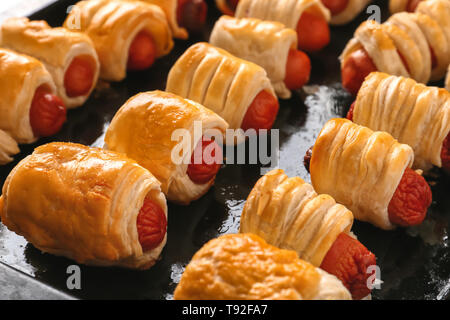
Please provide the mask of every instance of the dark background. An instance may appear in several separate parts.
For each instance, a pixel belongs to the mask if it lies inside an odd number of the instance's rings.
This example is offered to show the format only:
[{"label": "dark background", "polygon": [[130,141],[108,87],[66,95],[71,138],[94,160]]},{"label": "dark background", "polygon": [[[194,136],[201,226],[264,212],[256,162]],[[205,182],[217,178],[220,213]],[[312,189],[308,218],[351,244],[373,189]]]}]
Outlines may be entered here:
[{"label": "dark background", "polygon": [[[146,271],[139,271],[81,266],[82,290],[68,290],[66,286],[66,267],[76,263],[67,259],[42,253],[19,236],[11,232],[0,223],[0,261],[37,279],[42,282],[79,298],[110,299],[170,299],[185,266],[196,251],[207,241],[222,234],[238,232],[240,214],[245,200],[254,184],[260,177],[260,165],[225,165],[219,173],[214,187],[202,198],[186,207],[169,204],[168,241],[161,258],[154,267]],[[448,299],[450,290],[450,262],[448,233],[450,218],[450,178],[437,171],[431,180],[433,195],[433,203],[425,221],[420,227],[383,231],[368,224],[355,221],[353,230],[361,242],[376,254],[383,283],[380,290],[373,290],[373,299]],[[280,111],[274,127],[280,130],[280,167],[290,176],[298,175],[309,182],[310,178],[302,163],[304,153],[311,146],[324,123],[331,118],[344,116],[353,99],[341,88],[338,56],[356,28],[368,15],[363,13],[352,23],[343,27],[331,27],[331,43],[325,50],[312,56],[312,73],[309,85],[295,93],[292,99],[281,101]],[[208,27],[199,35],[193,37],[188,41],[177,41],[174,50],[167,56],[158,60],[149,71],[128,74],[127,79],[96,92],[83,107],[69,112],[67,123],[59,134],[48,139],[41,139],[36,144],[20,146],[22,151],[13,163],[0,168],[0,181],[1,185],[15,164],[41,144],[52,141],[69,141],[95,146],[102,146],[104,132],[117,109],[130,97],[139,92],[157,89],[164,90],[168,72],[175,61],[192,43],[208,40],[210,31],[215,21],[220,15],[213,2],[209,1],[209,16]],[[54,26],[60,26],[65,19],[67,6],[77,1],[60,1],[32,15],[31,19],[44,19]],[[387,16],[387,1],[373,1],[383,9],[383,22]]]}]

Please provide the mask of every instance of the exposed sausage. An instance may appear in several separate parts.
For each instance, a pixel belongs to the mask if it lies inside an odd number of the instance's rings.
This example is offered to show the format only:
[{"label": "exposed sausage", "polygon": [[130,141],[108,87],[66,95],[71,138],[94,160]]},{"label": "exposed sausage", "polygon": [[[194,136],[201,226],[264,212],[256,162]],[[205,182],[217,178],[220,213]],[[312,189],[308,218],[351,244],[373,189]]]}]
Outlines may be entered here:
[{"label": "exposed sausage", "polygon": [[358,49],[351,54],[345,61],[341,71],[342,83],[344,88],[352,94],[356,95],[360,88],[366,76],[372,72],[377,71],[377,68],[368,54],[365,49]]},{"label": "exposed sausage", "polygon": [[91,57],[87,55],[82,55],[74,58],[69,66],[66,71],[64,78],[64,85],[67,97],[74,97],[83,96],[88,94],[93,85],[95,69],[95,63]]},{"label": "exposed sausage", "polygon": [[[221,166],[221,161],[223,156],[221,149],[214,140],[207,140],[204,138],[202,138],[201,142],[198,143],[194,151],[191,156],[191,160],[188,166],[187,170],[187,174],[192,181],[197,184],[204,184],[210,181],[215,177]],[[201,155],[201,161],[196,161],[195,156],[197,154]],[[217,150],[220,154],[215,155]],[[200,152],[199,148],[201,148],[201,154]],[[205,149],[208,147],[207,151]]]},{"label": "exposed sausage", "polygon": [[328,8],[330,11],[332,15],[336,15],[340,13],[346,9],[348,5],[349,1],[350,0],[321,0],[324,6]]},{"label": "exposed sausage", "polygon": [[376,264],[376,256],[371,252],[357,240],[350,236],[344,233],[341,233],[328,251],[320,267],[321,268],[329,273],[334,275],[341,280],[345,287],[349,290],[352,295],[353,299],[361,299],[370,294],[371,290],[368,288],[367,281],[371,274],[367,272],[368,267]]},{"label": "exposed sausage", "polygon": [[148,68],[153,65],[156,57],[157,51],[156,46],[152,37],[149,33],[145,31],[140,31],[133,40],[130,46],[129,50],[127,68],[130,70],[143,70]]},{"label": "exposed sausage", "polygon": [[197,32],[201,30],[204,25],[206,21],[207,13],[207,6],[204,0],[178,0],[177,13],[177,20],[179,25],[191,31]]},{"label": "exposed sausage", "polygon": [[301,16],[297,24],[298,46],[300,49],[309,52],[313,52],[318,51],[325,47],[330,41],[330,30],[327,21],[321,16],[316,15],[308,12],[304,12]]},{"label": "exposed sausage", "polygon": [[32,101],[29,114],[30,118],[30,122],[34,135],[38,137],[44,137],[54,135],[59,131],[66,120],[66,108],[62,100],[57,96],[51,93],[50,89],[44,85],[37,88]]},{"label": "exposed sausage", "polygon": [[153,200],[149,198],[146,198],[137,218],[137,224],[138,238],[144,252],[151,250],[157,247],[163,240],[165,236],[167,227],[167,221],[166,216],[162,208]]},{"label": "exposed sausage", "polygon": [[257,131],[261,129],[271,129],[274,122],[278,113],[279,108],[279,104],[277,99],[271,94],[264,90],[258,94],[250,105],[245,115],[242,123],[241,128],[245,131],[249,129],[254,129]]},{"label": "exposed sausage", "polygon": [[290,49],[288,57],[286,67],[286,75],[284,81],[289,90],[296,90],[302,88],[309,80],[311,69],[311,63],[309,58],[304,52],[297,50]]},{"label": "exposed sausage", "polygon": [[428,209],[432,201],[432,195],[430,187],[424,178],[413,170],[407,167],[388,207],[389,220],[394,224],[404,227],[418,225],[424,220]]}]

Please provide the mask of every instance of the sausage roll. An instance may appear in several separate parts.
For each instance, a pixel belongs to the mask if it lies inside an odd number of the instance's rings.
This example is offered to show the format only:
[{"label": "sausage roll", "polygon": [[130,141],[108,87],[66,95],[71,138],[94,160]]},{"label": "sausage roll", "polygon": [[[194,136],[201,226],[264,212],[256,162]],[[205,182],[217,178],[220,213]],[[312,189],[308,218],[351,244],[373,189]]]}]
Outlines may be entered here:
[{"label": "sausage roll", "polygon": [[[168,76],[166,91],[174,93],[180,96],[197,102],[217,113],[227,121],[231,129],[270,129],[276,117],[278,110],[278,102],[275,93],[264,69],[256,64],[240,59],[219,48],[200,42],[190,47],[177,61],[171,69]],[[261,105],[270,112],[258,111]],[[268,113],[265,117],[261,113]],[[254,118],[255,113],[260,115]]]},{"label": "sausage roll", "polygon": [[246,18],[240,19],[227,16],[222,16],[216,23],[212,31],[210,38],[210,43],[215,46],[219,47],[238,57],[255,63],[263,67],[266,71],[278,96],[286,99],[291,97],[291,92],[285,84],[285,80],[287,72],[287,67],[290,50],[296,50],[297,46],[297,33],[292,29],[286,28],[283,24],[271,21],[265,21],[253,18]]},{"label": "sausage roll", "polygon": [[336,277],[300,259],[295,251],[279,249],[266,243],[263,239],[253,234],[229,234],[209,241],[194,255],[191,261],[187,266],[174,293],[174,300],[275,300],[350,300],[351,296],[348,291]]},{"label": "sausage roll", "polygon": [[20,150],[17,143],[9,134],[2,130],[0,130],[0,165],[6,164],[12,161],[14,159],[10,156],[12,156],[20,152]]},{"label": "sausage roll", "polygon": [[[209,150],[214,150],[213,156],[219,158],[220,162],[212,161],[208,164],[203,158],[196,162],[192,161],[196,148],[202,150],[208,146],[202,137],[207,136],[211,129],[223,134],[227,128],[227,123],[215,113],[194,102],[166,92],[154,91],[141,93],[129,99],[119,110],[114,117],[106,133],[105,140],[105,148],[124,153],[154,174],[161,183],[162,190],[169,200],[183,204],[187,204],[205,194],[213,184],[215,176],[220,167],[221,161],[221,148],[213,140],[214,148],[210,145]],[[186,131],[181,142],[175,134],[181,130]],[[182,161],[174,161],[174,155],[181,153]],[[196,122],[201,125],[201,133],[195,128]]]},{"label": "sausage roll", "polygon": [[[56,92],[56,87],[50,74],[42,63],[32,57],[17,53],[8,49],[0,49],[0,129],[6,131],[13,139],[19,143],[31,143],[37,140],[41,134],[37,130],[42,124],[54,128],[58,131],[65,120],[65,108],[63,109],[64,114],[61,122],[58,114],[40,114],[42,104],[39,98],[42,91],[52,96],[48,99],[53,99]],[[51,104],[48,108],[44,107],[45,111],[53,112]],[[61,101],[56,101],[60,106],[65,106]]]},{"label": "sausage roll", "polygon": [[[0,201],[0,214],[2,222],[11,230],[24,237],[37,248],[44,252],[67,257],[83,264],[102,266],[118,266],[132,268],[146,269],[154,264],[166,242],[166,223],[167,211],[166,200],[160,189],[160,184],[152,174],[132,160],[118,153],[71,143],[51,143],[39,147],[30,155],[21,161],[10,173],[4,184]],[[144,246],[149,237],[157,238],[158,243],[154,242],[152,249],[144,250]],[[142,212],[143,206],[147,207],[148,202],[154,207]],[[146,215],[141,222],[141,215]]]},{"label": "sausage roll", "polygon": [[246,17],[272,21],[277,21],[282,23],[287,27],[296,30],[298,35],[298,45],[300,49],[307,51],[318,51],[327,45],[330,39],[328,23],[330,19],[330,11],[324,6],[320,0],[240,0],[237,6],[235,17],[242,18]]},{"label": "sausage roll", "polygon": [[441,167],[446,163],[442,158],[444,141],[450,132],[450,94],[447,90],[434,87],[428,87],[409,78],[393,76],[384,73],[374,72],[367,77],[360,90],[352,110],[352,120],[356,123],[374,130],[386,131],[401,142],[411,146],[415,154],[414,167],[427,171],[434,166]]},{"label": "sausage roll", "polygon": [[399,76],[410,77],[419,82],[426,83],[430,80],[435,81],[443,78],[450,60],[450,28],[448,24],[450,17],[450,2],[446,0],[431,0],[420,3],[415,13],[402,12],[394,15],[381,25],[374,21],[364,22],[356,31],[353,38],[347,45],[341,56],[342,81],[345,88],[355,95],[364,79],[370,72],[379,71]]},{"label": "sausage roll", "polygon": [[[352,294],[353,298],[360,299],[368,295],[370,291],[366,285],[368,276],[367,267],[376,264],[375,256],[358,241],[351,232],[353,221],[353,214],[344,206],[336,203],[330,195],[318,195],[310,184],[306,183],[299,177],[289,178],[280,168],[269,172],[256,183],[245,204],[240,221],[240,232],[256,234],[272,245],[282,248],[296,251],[300,258],[305,260],[317,267],[323,268],[328,272],[337,276]],[[364,263],[357,264],[357,260]]]},{"label": "sausage roll", "polygon": [[395,225],[389,220],[388,207],[389,203],[406,169],[411,167],[414,161],[414,153],[410,146],[398,143],[392,136],[385,132],[375,132],[365,127],[357,125],[348,120],[342,119],[332,119],[326,123],[319,135],[313,148],[310,164],[311,181],[314,188],[318,193],[331,195],[337,202],[347,206],[358,220],[369,222],[383,229],[393,229]]},{"label": "sausage roll", "polygon": [[57,88],[57,95],[61,97],[67,108],[72,108],[80,106],[85,102],[96,85],[99,73],[99,61],[93,44],[89,37],[84,34],[76,32],[71,32],[64,28],[52,28],[44,21],[30,21],[26,18],[10,18],[3,22],[0,32],[1,46],[7,48],[35,57],[43,63],[52,76]]},{"label": "sausage roll", "polygon": [[322,0],[322,3],[329,9],[331,13],[331,17],[330,24],[335,25],[341,25],[346,24],[350,22],[364,10],[372,0],[342,0],[338,1],[334,0]]},{"label": "sausage roll", "polygon": [[[144,69],[152,64],[154,59],[168,54],[173,46],[172,34],[164,12],[158,6],[136,1],[104,0],[79,1],[71,11],[64,23],[65,27],[71,30],[78,30],[85,33],[92,39],[101,64],[100,78],[109,81],[120,81],[126,77],[127,67],[133,69]],[[149,51],[143,53],[143,49]]]}]

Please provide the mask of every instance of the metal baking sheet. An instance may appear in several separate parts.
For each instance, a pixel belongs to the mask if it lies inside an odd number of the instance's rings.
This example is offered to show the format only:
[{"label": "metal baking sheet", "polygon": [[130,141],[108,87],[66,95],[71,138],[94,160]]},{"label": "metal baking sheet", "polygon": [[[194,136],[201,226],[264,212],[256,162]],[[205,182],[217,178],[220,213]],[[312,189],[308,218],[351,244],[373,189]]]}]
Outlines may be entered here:
[{"label": "metal baking sheet", "polygon": [[[0,261],[58,290],[83,299],[170,299],[185,267],[195,252],[207,241],[219,235],[238,232],[240,214],[246,198],[255,182],[260,178],[261,165],[225,165],[219,173],[214,187],[202,198],[186,207],[169,204],[168,241],[160,259],[154,267],[146,271],[137,271],[114,268],[101,268],[81,266],[81,289],[68,289],[67,284],[68,277],[67,268],[76,263],[64,258],[42,253],[21,237],[11,232],[0,223]],[[377,263],[381,270],[382,287],[373,291],[373,299],[448,299],[450,295],[450,255],[448,234],[450,230],[450,177],[438,173],[432,182],[433,202],[425,222],[419,227],[389,231],[382,231],[368,224],[355,221],[353,230],[361,241],[377,255]],[[353,99],[341,88],[338,56],[356,28],[368,15],[363,13],[352,23],[343,27],[332,27],[330,44],[325,50],[312,56],[312,73],[309,85],[295,93],[292,99],[281,102],[279,115],[273,128],[279,129],[280,143],[280,157],[279,166],[290,176],[297,175],[310,182],[310,178],[303,166],[302,160],[305,152],[313,143],[322,126],[328,119],[345,115]],[[139,92],[164,88],[169,69],[180,55],[193,43],[207,40],[214,21],[221,15],[210,0],[208,25],[201,34],[186,41],[177,41],[171,54],[157,61],[151,69],[144,72],[130,73],[124,82],[111,84],[96,92],[83,107],[69,112],[67,123],[59,134],[31,145],[21,146],[22,151],[11,164],[0,167],[1,184],[15,164],[33,151],[36,146],[51,141],[69,141],[95,146],[102,146],[103,134],[116,111],[128,98]],[[59,1],[31,15],[31,19],[44,19],[54,26],[62,25],[68,6],[77,1]],[[386,1],[373,1],[382,8],[383,21],[388,16]]]}]

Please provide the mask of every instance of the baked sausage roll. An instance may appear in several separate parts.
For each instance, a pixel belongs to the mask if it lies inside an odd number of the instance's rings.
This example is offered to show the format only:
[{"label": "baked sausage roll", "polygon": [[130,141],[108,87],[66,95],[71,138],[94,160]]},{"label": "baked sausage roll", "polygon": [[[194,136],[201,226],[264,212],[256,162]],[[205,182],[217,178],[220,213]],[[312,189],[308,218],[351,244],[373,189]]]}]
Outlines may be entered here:
[{"label": "baked sausage roll", "polygon": [[101,64],[100,78],[109,81],[120,81],[125,78],[127,69],[136,70],[146,69],[153,64],[154,59],[165,55],[170,52],[173,46],[172,34],[165,14],[158,6],[137,1],[105,0],[79,1],[72,9],[63,25],[70,30],[80,31],[85,33],[92,39]]},{"label": "baked sausage roll", "polygon": [[29,56],[17,53],[8,49],[0,49],[0,129],[6,131],[13,139],[19,143],[31,143],[37,140],[41,136],[48,136],[58,132],[66,118],[66,110],[64,104],[59,97],[56,96],[56,87],[50,74],[41,62]]},{"label": "baked sausage roll", "polygon": [[298,45],[300,49],[307,51],[318,51],[327,45],[330,41],[329,28],[328,23],[330,19],[330,13],[320,0],[240,0],[236,10],[235,17],[242,18],[246,17],[272,21],[277,21],[282,23],[287,27],[296,30],[298,35]]},{"label": "baked sausage roll", "polygon": [[191,261],[187,266],[174,293],[174,300],[271,300],[350,300],[351,296],[348,291],[337,278],[314,266],[298,258],[296,252],[277,248],[268,244],[261,238],[253,234],[229,234],[209,241],[194,255]]},{"label": "baked sausage roll", "polygon": [[347,206],[358,220],[369,222],[376,226],[387,230],[392,229],[396,226],[389,220],[388,206],[406,169],[411,167],[414,161],[414,153],[410,146],[398,143],[392,136],[385,132],[375,132],[365,127],[357,125],[346,119],[332,119],[326,123],[319,135],[313,148],[310,164],[310,170],[312,185],[318,193],[331,195],[337,202]]},{"label": "baked sausage roll", "polygon": [[35,57],[43,63],[52,76],[57,88],[57,94],[63,101],[67,108],[74,108],[83,104],[87,99],[96,85],[100,67],[97,55],[92,42],[89,37],[84,34],[76,32],[71,32],[64,28],[52,28],[44,21],[31,21],[26,18],[11,18],[4,21],[1,27],[1,46]]},{"label": "baked sausage roll", "polygon": [[[132,160],[118,153],[71,143],[51,143],[36,148],[34,152],[23,160],[11,171],[4,184],[0,201],[0,214],[2,222],[11,230],[24,237],[41,251],[70,258],[79,263],[100,266],[118,266],[132,268],[147,269],[155,263],[166,242],[167,208],[165,198],[160,189],[160,184],[152,174]],[[149,247],[149,237],[154,240]]]},{"label": "baked sausage roll", "polygon": [[240,219],[240,232],[256,234],[272,245],[282,248],[296,251],[300,258],[305,260],[317,267],[321,268],[340,279],[355,299],[360,299],[370,294],[367,284],[368,276],[367,267],[376,264],[375,256],[358,241],[351,232],[353,221],[353,214],[344,206],[336,203],[330,195],[318,195],[310,184],[306,183],[299,177],[289,178],[281,169],[276,169],[269,172],[257,181],[246,202]]},{"label": "baked sausage roll", "polygon": [[342,81],[345,88],[355,95],[365,78],[370,72],[377,71],[399,76],[410,77],[419,82],[426,83],[430,80],[435,81],[443,78],[450,60],[450,47],[448,22],[442,22],[450,20],[450,3],[446,0],[429,0],[421,3],[415,13],[399,13],[394,15],[385,23],[381,25],[374,21],[364,22],[356,31],[354,36],[347,45],[341,56]]},{"label": "baked sausage roll", "polygon": [[415,157],[414,167],[426,171],[435,166],[450,169],[450,165],[443,156],[450,152],[443,150],[445,146],[444,142],[450,132],[450,94],[447,90],[435,87],[428,87],[409,78],[393,76],[383,73],[376,72],[370,74],[362,85],[352,109],[351,121],[374,130],[387,131],[400,142],[410,145],[414,151]]},{"label": "baked sausage roll", "polygon": [[330,24],[335,25],[341,25],[349,23],[365,9],[372,0],[338,0],[340,1],[332,0],[322,0],[322,4],[329,9],[331,13],[331,17]]},{"label": "baked sausage roll", "polygon": [[174,93],[182,97],[198,102],[218,114],[227,121],[231,129],[270,129],[276,118],[279,106],[275,93],[264,69],[256,64],[240,59],[219,48],[212,46],[207,43],[200,42],[190,47],[177,61],[171,69],[168,76],[166,91]]},{"label": "baked sausage roll", "polygon": [[[105,148],[124,153],[154,174],[161,183],[162,190],[169,200],[183,204],[187,204],[199,198],[207,192],[213,184],[215,176],[219,169],[222,162],[220,146],[214,141],[206,139],[211,129],[223,134],[227,128],[227,123],[215,113],[196,103],[167,92],[153,91],[151,92],[141,93],[129,99],[119,110],[114,117],[106,133],[105,140]],[[200,161],[193,161],[196,148],[202,151]],[[207,159],[205,148],[212,151],[213,161]],[[186,130],[181,142],[179,136],[175,136],[176,132],[181,130]],[[174,161],[174,153],[181,154],[182,161]],[[201,127],[201,131],[195,128],[197,122]]]},{"label": "baked sausage roll", "polygon": [[148,3],[154,4],[160,7],[165,13],[174,37],[181,39],[188,39],[189,34],[187,30],[178,24],[177,13],[177,9],[179,4],[179,0],[141,0]]},{"label": "baked sausage roll", "polygon": [[[265,21],[254,18],[244,18],[240,19],[227,16],[222,16],[216,23],[212,31],[210,38],[210,43],[215,46],[219,47],[238,57],[255,63],[261,66],[265,69],[277,95],[281,98],[287,99],[291,97],[291,91],[288,89],[298,89],[309,80],[310,62],[308,56],[297,50],[297,33],[292,29],[286,28],[283,24],[272,21]],[[293,80],[300,83],[292,87],[290,86],[291,79],[288,78],[290,73],[293,73],[295,78],[302,78]],[[304,59],[300,58],[296,58],[299,54],[304,56]],[[300,65],[299,70],[295,70],[297,65]],[[306,64],[302,62],[305,58]],[[300,59],[299,63],[296,61]]]},{"label": "baked sausage roll", "polygon": [[10,156],[12,156],[20,152],[20,150],[17,144],[17,143],[9,134],[2,130],[0,130],[0,165],[6,164],[12,161],[14,159]]}]

